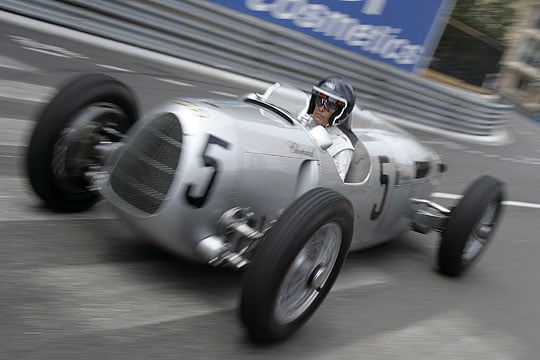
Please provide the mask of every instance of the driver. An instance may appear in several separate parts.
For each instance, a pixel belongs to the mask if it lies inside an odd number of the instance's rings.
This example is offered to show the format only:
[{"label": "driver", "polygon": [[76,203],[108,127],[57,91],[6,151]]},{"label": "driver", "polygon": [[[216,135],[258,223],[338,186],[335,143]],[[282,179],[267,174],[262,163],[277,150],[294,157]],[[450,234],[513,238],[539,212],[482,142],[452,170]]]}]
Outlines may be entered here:
[{"label": "driver", "polygon": [[312,92],[311,97],[306,107],[299,116],[299,120],[304,126],[311,128],[321,124],[327,130],[332,140],[332,144],[326,151],[332,156],[341,179],[344,180],[350,165],[354,149],[354,146],[349,136],[355,137],[343,124],[349,121],[349,117],[355,105],[355,96],[352,86],[342,78],[335,76],[331,76],[324,79],[312,87]]}]

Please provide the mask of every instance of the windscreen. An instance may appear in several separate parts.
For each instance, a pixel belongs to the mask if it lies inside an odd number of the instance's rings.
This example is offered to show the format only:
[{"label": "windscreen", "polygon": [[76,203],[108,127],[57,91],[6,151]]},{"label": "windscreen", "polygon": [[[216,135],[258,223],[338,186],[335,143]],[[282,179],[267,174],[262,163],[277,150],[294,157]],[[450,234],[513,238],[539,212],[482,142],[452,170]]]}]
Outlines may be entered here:
[{"label": "windscreen", "polygon": [[275,106],[283,109],[289,113],[294,117],[297,117],[300,112],[307,106],[308,95],[301,90],[292,86],[284,84],[276,83],[267,89],[263,96],[267,102]]},{"label": "windscreen", "polygon": [[[264,101],[282,109],[289,113],[292,117],[296,118],[306,107],[310,94],[307,93],[289,84],[275,83],[266,90],[262,97]],[[351,127],[356,128],[365,128],[370,129],[374,127],[384,128],[385,126],[399,132],[394,126],[380,119],[377,119],[376,115],[369,111],[367,111],[358,106],[358,100],[352,115]]]}]

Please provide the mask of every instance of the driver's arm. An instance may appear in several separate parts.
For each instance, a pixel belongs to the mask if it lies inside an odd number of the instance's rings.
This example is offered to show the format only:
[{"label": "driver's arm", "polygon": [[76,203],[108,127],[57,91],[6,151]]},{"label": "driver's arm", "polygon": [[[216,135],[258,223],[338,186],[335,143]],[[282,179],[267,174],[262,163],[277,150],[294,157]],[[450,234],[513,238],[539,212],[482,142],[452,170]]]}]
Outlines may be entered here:
[{"label": "driver's arm", "polygon": [[344,180],[349,168],[352,159],[353,151],[350,149],[345,149],[332,156],[339,174],[342,180]]},{"label": "driver's arm", "polygon": [[332,156],[339,174],[343,182],[348,171],[352,158],[354,151],[354,147],[351,142],[346,135],[341,132],[338,128],[333,127],[329,129],[333,135],[333,143],[327,150],[331,157]]}]

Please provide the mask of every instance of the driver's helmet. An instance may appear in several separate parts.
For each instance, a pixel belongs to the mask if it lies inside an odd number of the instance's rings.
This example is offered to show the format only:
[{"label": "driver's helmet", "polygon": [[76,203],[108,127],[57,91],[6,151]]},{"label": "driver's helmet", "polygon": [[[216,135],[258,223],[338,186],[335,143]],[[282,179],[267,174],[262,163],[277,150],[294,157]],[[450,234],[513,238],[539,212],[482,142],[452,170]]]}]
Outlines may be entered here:
[{"label": "driver's helmet", "polygon": [[348,120],[349,116],[353,110],[355,105],[355,97],[353,87],[346,81],[343,78],[335,76],[331,76],[324,79],[317,84],[313,86],[311,98],[308,106],[307,113],[311,115],[313,112],[316,104],[320,106],[320,105],[324,104],[327,110],[334,111],[329,120],[329,125],[339,125]]}]

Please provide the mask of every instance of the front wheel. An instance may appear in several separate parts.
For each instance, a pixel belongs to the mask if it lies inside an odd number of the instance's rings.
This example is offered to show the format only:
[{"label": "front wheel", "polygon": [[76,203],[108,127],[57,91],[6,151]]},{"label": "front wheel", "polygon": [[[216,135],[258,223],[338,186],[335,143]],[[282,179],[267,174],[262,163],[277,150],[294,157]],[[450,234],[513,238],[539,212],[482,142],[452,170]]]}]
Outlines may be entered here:
[{"label": "front wheel", "polygon": [[493,234],[500,215],[504,196],[503,183],[490,176],[482,176],[472,183],[466,191],[456,207],[452,209],[446,226],[442,233],[438,257],[439,268],[442,273],[449,276],[459,276],[470,267],[486,248]]},{"label": "front wheel", "polygon": [[92,183],[89,174],[100,171],[104,161],[105,152],[98,150],[120,140],[122,136],[136,121],[138,114],[136,98],[129,88],[110,76],[99,74],[89,74],[75,78],[65,85],[45,107],[41,113],[32,134],[27,153],[26,161],[28,178],[34,191],[52,211],[73,212],[85,210],[99,200],[97,192],[92,189]]},{"label": "front wheel", "polygon": [[267,233],[245,273],[240,306],[241,319],[254,340],[266,342],[280,340],[290,335],[300,328],[312,315],[328,293],[336,279],[349,249],[353,231],[353,210],[349,201],[335,191],[317,187],[299,198],[282,214],[277,222]]}]

